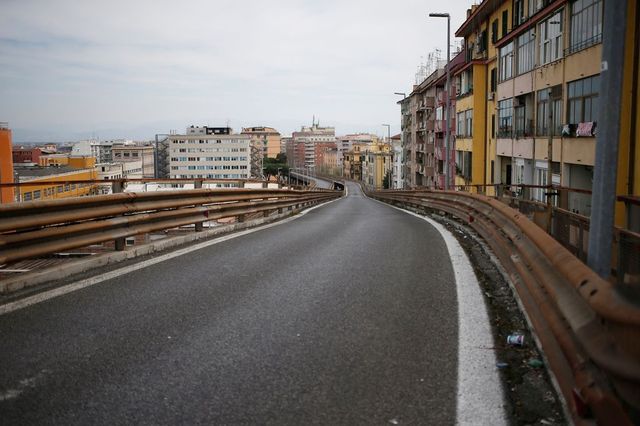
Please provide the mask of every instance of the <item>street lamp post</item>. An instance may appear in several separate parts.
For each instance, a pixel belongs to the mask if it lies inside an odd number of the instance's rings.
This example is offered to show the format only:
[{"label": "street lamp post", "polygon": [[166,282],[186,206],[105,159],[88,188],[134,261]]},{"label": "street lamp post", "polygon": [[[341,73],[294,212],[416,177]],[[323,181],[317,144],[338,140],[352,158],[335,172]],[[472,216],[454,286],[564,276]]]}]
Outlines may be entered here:
[{"label": "street lamp post", "polygon": [[445,190],[449,189],[450,184],[449,180],[451,175],[450,170],[450,90],[450,45],[450,13],[430,13],[429,17],[447,18],[447,42],[446,87],[446,109],[445,150],[445,166],[444,170],[445,174]]},{"label": "street lamp post", "polygon": [[387,127],[388,133],[388,142],[390,150],[389,149],[391,161],[391,166],[389,176],[389,180],[388,185],[389,189],[393,189],[393,179],[392,181],[393,171],[392,169],[393,165],[393,153],[391,148],[390,129],[390,124],[382,124],[382,126]]}]

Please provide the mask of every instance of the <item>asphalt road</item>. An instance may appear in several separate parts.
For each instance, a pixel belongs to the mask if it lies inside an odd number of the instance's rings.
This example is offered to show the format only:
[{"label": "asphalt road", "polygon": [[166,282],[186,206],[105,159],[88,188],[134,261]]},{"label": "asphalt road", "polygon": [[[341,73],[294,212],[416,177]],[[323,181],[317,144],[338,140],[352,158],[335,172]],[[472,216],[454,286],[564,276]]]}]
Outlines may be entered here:
[{"label": "asphalt road", "polygon": [[329,189],[333,188],[333,186],[331,182],[318,178],[313,177],[298,173],[290,172],[292,176],[298,176],[303,177],[307,179],[309,179],[314,182],[318,188]]},{"label": "asphalt road", "polygon": [[442,236],[426,222],[363,197],[358,188],[349,183],[349,197],[314,210],[292,222],[245,235],[0,317],[0,422],[4,424],[293,424],[450,424],[455,421],[457,354],[456,287]]}]

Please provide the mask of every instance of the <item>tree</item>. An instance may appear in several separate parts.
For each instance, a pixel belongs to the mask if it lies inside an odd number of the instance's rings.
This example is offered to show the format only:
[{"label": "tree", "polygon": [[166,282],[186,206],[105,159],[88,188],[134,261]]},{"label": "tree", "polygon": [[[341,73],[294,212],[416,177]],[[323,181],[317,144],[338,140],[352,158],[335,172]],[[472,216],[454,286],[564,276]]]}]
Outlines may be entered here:
[{"label": "tree", "polygon": [[263,173],[268,180],[271,176],[278,176],[278,169],[280,169],[280,175],[288,175],[289,171],[289,167],[286,163],[286,156],[284,156],[285,162],[281,162],[282,157],[271,158],[265,157],[263,161]]}]

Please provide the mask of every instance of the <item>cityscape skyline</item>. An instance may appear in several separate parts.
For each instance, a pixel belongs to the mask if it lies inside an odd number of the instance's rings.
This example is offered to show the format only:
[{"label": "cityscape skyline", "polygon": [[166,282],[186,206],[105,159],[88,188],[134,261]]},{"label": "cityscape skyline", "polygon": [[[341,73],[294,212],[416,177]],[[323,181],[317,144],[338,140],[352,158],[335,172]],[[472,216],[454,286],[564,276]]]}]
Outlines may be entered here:
[{"label": "cityscape skyline", "polygon": [[[382,134],[381,123],[392,122],[394,132],[399,132],[397,91],[407,92],[417,67],[436,47],[444,51],[445,23],[427,18],[429,12],[440,10],[439,2],[404,1],[392,4],[385,2],[331,2],[322,3],[282,1],[276,3],[244,2],[241,7],[230,2],[192,2],[178,5],[166,2],[128,4],[89,2],[80,5],[67,1],[52,4],[36,0],[23,2],[11,1],[5,3],[0,21],[4,32],[0,40],[0,79],[4,84],[0,86],[0,120],[11,122],[16,143],[77,140],[91,137],[149,139],[155,134],[177,130],[187,125],[228,125],[238,130],[247,126],[271,126],[288,135],[315,116],[322,124],[335,126],[338,133],[372,132]],[[454,22],[462,22],[471,0],[446,6]]]}]

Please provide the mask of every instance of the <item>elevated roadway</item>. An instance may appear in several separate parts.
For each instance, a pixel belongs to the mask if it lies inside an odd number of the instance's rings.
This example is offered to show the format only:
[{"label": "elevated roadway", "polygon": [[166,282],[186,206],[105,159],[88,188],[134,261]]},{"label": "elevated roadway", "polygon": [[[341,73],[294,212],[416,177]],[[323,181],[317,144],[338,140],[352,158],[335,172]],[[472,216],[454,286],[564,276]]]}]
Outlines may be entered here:
[{"label": "elevated roadway", "polygon": [[[0,315],[0,416],[3,424],[179,424],[453,424],[459,416],[459,328],[456,279],[445,241],[439,231],[423,220],[364,197],[357,186],[348,183],[349,196],[313,210],[291,222],[250,233],[105,281],[16,311]],[[490,383],[482,383],[487,395],[466,395],[468,402],[479,397],[478,406],[487,406],[484,397],[497,401]],[[500,425],[501,409],[485,414],[484,420]]]}]

